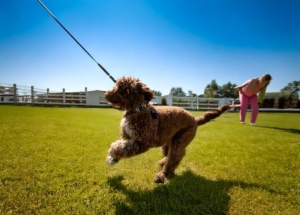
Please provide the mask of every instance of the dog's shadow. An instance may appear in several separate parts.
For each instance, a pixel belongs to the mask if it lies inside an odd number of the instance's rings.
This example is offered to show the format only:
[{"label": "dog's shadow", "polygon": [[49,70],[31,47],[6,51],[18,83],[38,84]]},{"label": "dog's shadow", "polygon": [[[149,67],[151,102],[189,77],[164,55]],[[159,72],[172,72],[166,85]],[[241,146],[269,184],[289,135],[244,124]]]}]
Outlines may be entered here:
[{"label": "dog's shadow", "polygon": [[[230,189],[236,186],[243,189],[248,188],[255,188],[266,189],[261,186],[254,184],[249,184],[237,181],[215,180],[211,180],[195,174],[191,171],[187,171],[172,179],[166,184],[158,185],[152,190],[134,191],[122,184],[123,177],[121,176],[113,177],[108,179],[109,186],[116,192],[120,192],[126,195],[126,201],[122,200],[115,202],[116,214],[195,214],[228,214],[229,210],[230,194],[229,196]],[[274,191],[265,189],[269,192],[276,192]]]}]

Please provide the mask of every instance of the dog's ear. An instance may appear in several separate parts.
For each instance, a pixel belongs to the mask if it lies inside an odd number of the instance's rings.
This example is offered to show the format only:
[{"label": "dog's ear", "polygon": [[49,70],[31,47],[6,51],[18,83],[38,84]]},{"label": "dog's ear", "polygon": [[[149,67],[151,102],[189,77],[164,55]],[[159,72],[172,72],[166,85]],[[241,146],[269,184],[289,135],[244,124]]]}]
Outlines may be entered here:
[{"label": "dog's ear", "polygon": [[151,101],[152,98],[154,98],[154,94],[150,88],[149,90],[148,86],[145,90],[144,88],[145,92],[144,90],[144,97],[146,101]]}]

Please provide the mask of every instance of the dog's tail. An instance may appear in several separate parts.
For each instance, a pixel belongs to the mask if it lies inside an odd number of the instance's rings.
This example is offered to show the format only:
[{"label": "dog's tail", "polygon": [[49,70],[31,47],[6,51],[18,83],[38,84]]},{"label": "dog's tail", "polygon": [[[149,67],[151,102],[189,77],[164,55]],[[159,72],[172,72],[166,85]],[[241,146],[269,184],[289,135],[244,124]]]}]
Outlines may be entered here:
[{"label": "dog's tail", "polygon": [[208,111],[202,116],[196,118],[196,123],[197,121],[198,126],[202,125],[218,117],[224,112],[228,110],[233,107],[232,106],[228,104],[226,105],[220,106],[217,110],[209,111]]}]

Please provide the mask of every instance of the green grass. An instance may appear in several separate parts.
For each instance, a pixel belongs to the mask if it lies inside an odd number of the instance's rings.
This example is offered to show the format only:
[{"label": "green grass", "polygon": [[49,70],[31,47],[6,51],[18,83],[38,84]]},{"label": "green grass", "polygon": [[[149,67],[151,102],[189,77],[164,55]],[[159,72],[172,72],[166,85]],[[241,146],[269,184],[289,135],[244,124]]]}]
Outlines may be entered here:
[{"label": "green grass", "polygon": [[[153,181],[153,176],[159,170],[156,164],[161,157],[160,149],[153,149],[139,156],[122,160],[112,168],[105,163],[107,151],[111,143],[119,137],[119,122],[122,116],[122,112],[114,109],[54,108],[19,106],[0,106],[0,214],[181,214],[300,214],[300,113],[260,113],[257,122],[258,126],[240,125],[237,113],[226,113],[217,119],[198,128],[197,136],[189,146],[186,155],[176,171],[177,176],[163,184],[156,185]],[[196,117],[204,112],[192,112]]]}]

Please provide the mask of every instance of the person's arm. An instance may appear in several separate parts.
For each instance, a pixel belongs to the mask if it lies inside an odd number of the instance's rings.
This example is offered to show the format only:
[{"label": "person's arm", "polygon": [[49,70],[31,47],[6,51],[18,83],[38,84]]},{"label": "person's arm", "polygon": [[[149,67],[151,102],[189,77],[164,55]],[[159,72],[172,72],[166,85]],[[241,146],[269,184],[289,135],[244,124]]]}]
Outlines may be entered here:
[{"label": "person's arm", "polygon": [[267,85],[265,86],[260,90],[258,98],[258,102],[261,102],[263,99],[266,91]]},{"label": "person's arm", "polygon": [[241,91],[243,87],[247,85],[248,84],[250,84],[248,83],[252,80],[251,79],[242,84],[234,88],[238,91]]},{"label": "person's arm", "polygon": [[251,79],[247,81],[243,84],[236,87],[235,89],[239,91],[243,91],[242,90],[244,87],[244,91],[242,92],[249,94],[253,94],[254,91],[257,84],[257,80],[255,79]]}]

